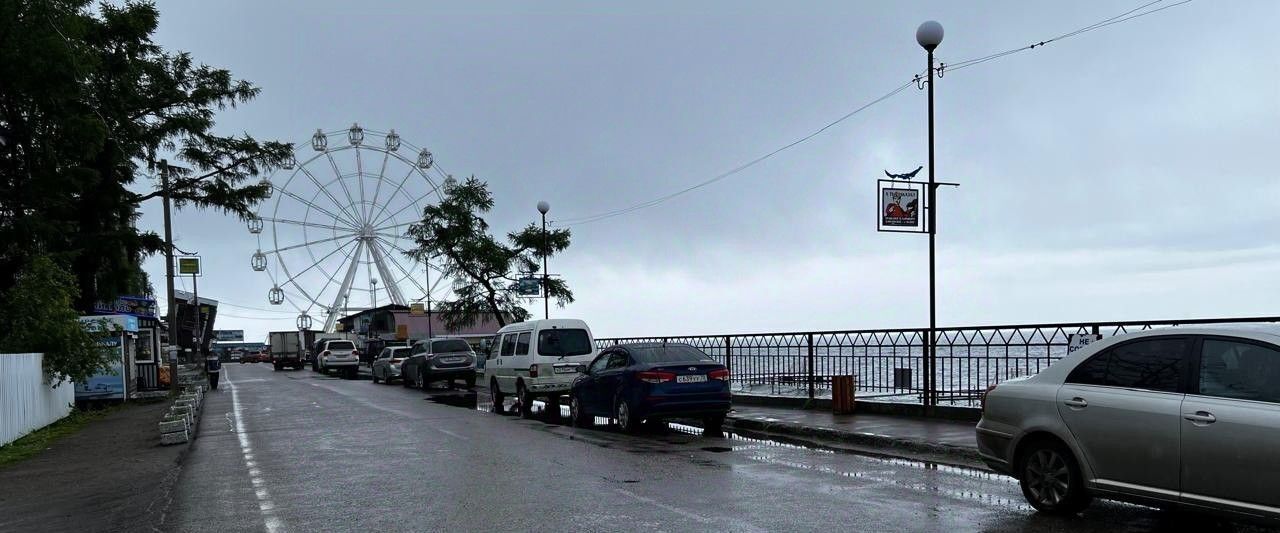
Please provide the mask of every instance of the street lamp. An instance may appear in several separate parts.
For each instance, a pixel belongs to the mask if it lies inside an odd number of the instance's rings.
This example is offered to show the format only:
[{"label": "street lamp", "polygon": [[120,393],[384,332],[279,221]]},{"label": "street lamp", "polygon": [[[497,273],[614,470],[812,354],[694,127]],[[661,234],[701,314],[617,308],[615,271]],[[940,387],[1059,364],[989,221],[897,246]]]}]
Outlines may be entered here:
[{"label": "street lamp", "polygon": [[547,255],[549,251],[548,242],[548,237],[546,223],[546,216],[550,207],[548,202],[544,201],[538,201],[537,208],[541,214],[542,222],[542,228],[544,239],[543,262],[543,284],[544,310],[544,318],[549,319],[549,293],[547,289],[548,276],[547,269]]},{"label": "street lamp", "polygon": [[937,400],[936,381],[936,285],[935,268],[936,200],[934,134],[934,51],[942,41],[944,36],[943,26],[935,21],[926,21],[919,26],[916,33],[917,43],[927,51],[928,117],[928,163],[929,169],[927,199],[928,204],[929,264],[929,310],[928,353],[925,365],[925,402],[927,406],[936,405]]}]

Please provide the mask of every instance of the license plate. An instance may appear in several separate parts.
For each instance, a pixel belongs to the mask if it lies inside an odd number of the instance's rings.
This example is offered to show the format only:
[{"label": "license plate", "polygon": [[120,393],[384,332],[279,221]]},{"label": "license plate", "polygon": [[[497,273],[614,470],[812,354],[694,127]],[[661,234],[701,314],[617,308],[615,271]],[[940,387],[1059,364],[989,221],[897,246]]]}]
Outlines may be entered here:
[{"label": "license plate", "polygon": [[442,359],[443,362],[448,363],[457,363],[465,361],[465,358],[461,357],[447,357]]},{"label": "license plate", "polygon": [[707,382],[707,376],[703,375],[679,375],[675,378],[677,383],[692,383]]},{"label": "license plate", "polygon": [[559,366],[554,368],[554,373],[559,374],[568,374],[576,372],[576,368],[572,366]]}]

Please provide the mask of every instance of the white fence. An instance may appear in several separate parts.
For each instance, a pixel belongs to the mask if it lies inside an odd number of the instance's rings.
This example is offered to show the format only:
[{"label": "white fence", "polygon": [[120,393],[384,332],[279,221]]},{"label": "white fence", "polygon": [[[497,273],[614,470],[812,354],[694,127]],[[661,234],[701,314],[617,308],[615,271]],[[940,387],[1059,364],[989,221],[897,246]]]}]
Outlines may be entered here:
[{"label": "white fence", "polygon": [[0,446],[7,444],[35,430],[46,426],[68,415],[75,400],[74,385],[67,381],[55,388],[46,382],[42,366],[43,354],[0,354]]}]

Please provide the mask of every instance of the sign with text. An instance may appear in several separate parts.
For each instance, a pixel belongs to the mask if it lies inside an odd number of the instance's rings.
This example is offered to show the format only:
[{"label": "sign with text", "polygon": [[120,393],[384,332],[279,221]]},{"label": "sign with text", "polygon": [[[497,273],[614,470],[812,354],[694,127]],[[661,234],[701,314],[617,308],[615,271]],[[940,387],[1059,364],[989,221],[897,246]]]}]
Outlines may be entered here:
[{"label": "sign with text", "polygon": [[1074,352],[1087,346],[1094,341],[1102,339],[1100,335],[1088,334],[1070,334],[1068,337],[1068,342],[1067,353],[1069,354]]},{"label": "sign with text", "polygon": [[105,302],[98,302],[94,307],[95,313],[108,314],[126,314],[138,317],[153,318],[157,317],[157,307],[156,300],[151,298],[134,296],[120,296],[115,301]]},{"label": "sign with text", "polygon": [[928,233],[928,200],[925,193],[929,184],[925,183],[890,179],[879,179],[877,183],[876,197],[877,205],[877,230],[883,232],[914,233]]},{"label": "sign with text", "polygon": [[244,330],[214,330],[213,333],[215,340],[221,342],[244,342]]},{"label": "sign with text", "polygon": [[201,271],[200,258],[197,256],[176,257],[178,265],[178,273],[181,275],[200,275]]},{"label": "sign with text", "polygon": [[920,225],[918,208],[919,202],[919,191],[915,189],[899,188],[885,188],[881,190],[882,220],[882,225],[893,227],[915,227]]}]

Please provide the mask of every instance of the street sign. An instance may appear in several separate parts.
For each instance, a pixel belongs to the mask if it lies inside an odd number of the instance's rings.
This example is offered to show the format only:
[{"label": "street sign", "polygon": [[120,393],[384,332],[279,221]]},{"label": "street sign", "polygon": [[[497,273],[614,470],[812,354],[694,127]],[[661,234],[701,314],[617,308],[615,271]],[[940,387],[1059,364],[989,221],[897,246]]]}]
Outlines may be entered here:
[{"label": "street sign", "polygon": [[516,290],[519,295],[524,296],[537,296],[541,294],[541,279],[536,277],[528,277],[524,278],[521,278],[516,285]]},{"label": "street sign", "polygon": [[1094,341],[1101,339],[1101,335],[1087,334],[1070,334],[1068,337],[1068,348],[1067,353],[1069,354],[1085,347]]},{"label": "street sign", "polygon": [[410,303],[410,315],[420,316],[426,314],[425,307],[423,303],[418,302]]},{"label": "street sign", "polygon": [[186,256],[177,258],[178,266],[178,273],[182,275],[201,275],[201,265],[199,256]]}]

